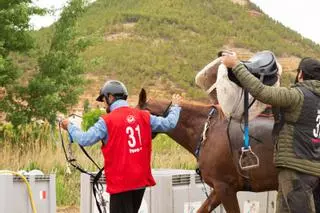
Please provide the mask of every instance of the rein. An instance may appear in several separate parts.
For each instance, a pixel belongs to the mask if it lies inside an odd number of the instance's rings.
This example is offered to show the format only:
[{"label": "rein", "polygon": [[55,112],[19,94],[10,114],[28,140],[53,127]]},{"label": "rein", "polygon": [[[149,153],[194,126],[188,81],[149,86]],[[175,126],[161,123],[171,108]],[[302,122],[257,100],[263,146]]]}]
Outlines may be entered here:
[{"label": "rein", "polygon": [[163,114],[163,117],[166,117],[168,115],[170,107],[172,106],[172,100],[167,107]]},{"label": "rein", "polygon": [[[67,162],[76,169],[82,173],[84,173],[92,177],[93,179],[93,184],[92,186],[95,199],[96,203],[99,213],[107,213],[106,206],[106,202],[103,197],[103,188],[102,184],[98,182],[98,181],[102,175],[102,173],[104,169],[104,167],[99,167],[98,165],[88,153],[83,146],[79,145],[79,146],[82,151],[93,164],[98,168],[99,172],[95,175],[89,172],[82,167],[81,166],[77,161],[73,154],[72,148],[73,140],[72,136],[71,135],[68,130],[69,142],[67,148],[66,146],[63,137],[62,133],[61,120],[59,120],[59,133],[61,141],[61,143],[65,156]],[[80,118],[82,118],[81,116],[74,114],[72,114],[68,116],[76,116]],[[99,201],[97,196],[99,196],[100,202]],[[102,205],[103,209],[100,209]]]},{"label": "rein", "polygon": [[201,147],[203,145],[207,138],[206,134],[209,128],[211,123],[211,118],[216,114],[216,110],[214,106],[210,111],[209,113],[206,121],[204,127],[201,137],[198,143],[194,154],[195,154],[195,155],[198,160],[199,156]]},{"label": "rein", "polygon": [[[162,114],[158,114],[154,113],[151,115],[160,116],[166,117],[168,115],[170,107],[172,106],[172,101],[171,101],[166,108]],[[148,99],[145,104],[145,106],[148,102]],[[147,110],[149,109],[147,108],[143,108]]]},{"label": "rein", "polygon": [[[62,147],[65,155],[65,157],[68,163],[80,171],[80,172],[85,173],[89,175],[93,175],[87,171],[80,166],[73,154],[72,148],[73,140],[73,139],[68,131],[67,130],[69,137],[69,143],[67,149],[63,138],[62,133],[61,121],[59,121],[59,133],[61,140]],[[83,146],[79,145],[79,146],[82,151],[93,164],[100,170],[102,169],[102,168],[98,166],[98,165],[88,153]],[[80,118],[82,118],[81,116],[73,114],[72,114],[68,116],[76,116]]]},{"label": "rein", "polygon": [[[210,111],[209,113],[206,121],[204,127],[201,137],[196,147],[195,153],[194,153],[196,157],[197,161],[198,161],[200,153],[201,146],[203,145],[207,138],[207,136],[206,134],[209,128],[211,123],[211,119],[216,113],[217,112],[215,107],[213,107]],[[203,191],[208,199],[209,196],[207,191],[202,177],[201,174],[200,167],[196,168],[196,173],[198,174],[203,185]]]}]

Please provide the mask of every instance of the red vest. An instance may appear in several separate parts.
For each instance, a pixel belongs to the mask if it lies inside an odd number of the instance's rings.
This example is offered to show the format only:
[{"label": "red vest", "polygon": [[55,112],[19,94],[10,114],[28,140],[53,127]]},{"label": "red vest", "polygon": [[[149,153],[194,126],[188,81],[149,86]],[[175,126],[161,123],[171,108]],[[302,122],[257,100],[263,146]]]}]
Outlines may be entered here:
[{"label": "red vest", "polygon": [[129,107],[121,107],[114,110],[109,114],[102,116],[106,124],[108,132],[108,142],[101,148],[104,156],[104,161],[107,190],[108,193],[113,194],[155,185],[155,182],[152,176],[150,163],[151,161],[152,140],[151,135],[150,116],[149,112]]}]

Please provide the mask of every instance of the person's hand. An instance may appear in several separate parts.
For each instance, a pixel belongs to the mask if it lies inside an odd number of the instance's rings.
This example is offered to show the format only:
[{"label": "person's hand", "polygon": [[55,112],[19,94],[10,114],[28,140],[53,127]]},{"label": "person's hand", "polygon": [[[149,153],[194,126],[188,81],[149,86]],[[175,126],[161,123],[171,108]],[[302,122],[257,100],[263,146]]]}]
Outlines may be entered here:
[{"label": "person's hand", "polygon": [[178,105],[179,106],[182,100],[182,97],[178,94],[173,94],[172,99],[172,105]]},{"label": "person's hand", "polygon": [[64,119],[61,123],[61,127],[65,130],[67,130],[68,126],[68,124],[71,122],[67,119]]},{"label": "person's hand", "polygon": [[222,53],[221,62],[222,63],[228,68],[233,68],[237,66],[240,62],[235,52],[231,52],[233,53]]}]

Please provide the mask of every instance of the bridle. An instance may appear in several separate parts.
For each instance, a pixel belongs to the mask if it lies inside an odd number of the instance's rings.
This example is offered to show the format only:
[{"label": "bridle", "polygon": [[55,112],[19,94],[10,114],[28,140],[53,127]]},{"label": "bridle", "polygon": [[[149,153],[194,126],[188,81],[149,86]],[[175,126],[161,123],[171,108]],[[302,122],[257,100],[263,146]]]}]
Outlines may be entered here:
[{"label": "bridle", "polygon": [[165,117],[169,114],[169,110],[172,105],[172,101],[170,101],[170,102],[163,112],[161,113],[151,113],[149,108],[147,107],[149,100],[147,100],[143,106],[142,105],[141,109],[149,111],[152,115]]}]

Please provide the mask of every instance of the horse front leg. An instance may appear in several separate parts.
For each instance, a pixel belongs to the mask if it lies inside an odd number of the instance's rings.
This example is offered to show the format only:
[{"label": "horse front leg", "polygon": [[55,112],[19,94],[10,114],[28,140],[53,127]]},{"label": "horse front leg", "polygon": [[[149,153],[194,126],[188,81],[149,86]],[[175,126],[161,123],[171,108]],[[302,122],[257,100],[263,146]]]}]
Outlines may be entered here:
[{"label": "horse front leg", "polygon": [[209,213],[217,207],[217,206],[222,202],[218,199],[217,194],[215,190],[213,190],[210,194],[209,196],[197,211],[197,213]]},{"label": "horse front leg", "polygon": [[230,184],[221,182],[217,184],[215,184],[215,187],[217,195],[220,199],[223,206],[228,213],[240,213],[240,210],[236,193],[238,192]]}]

